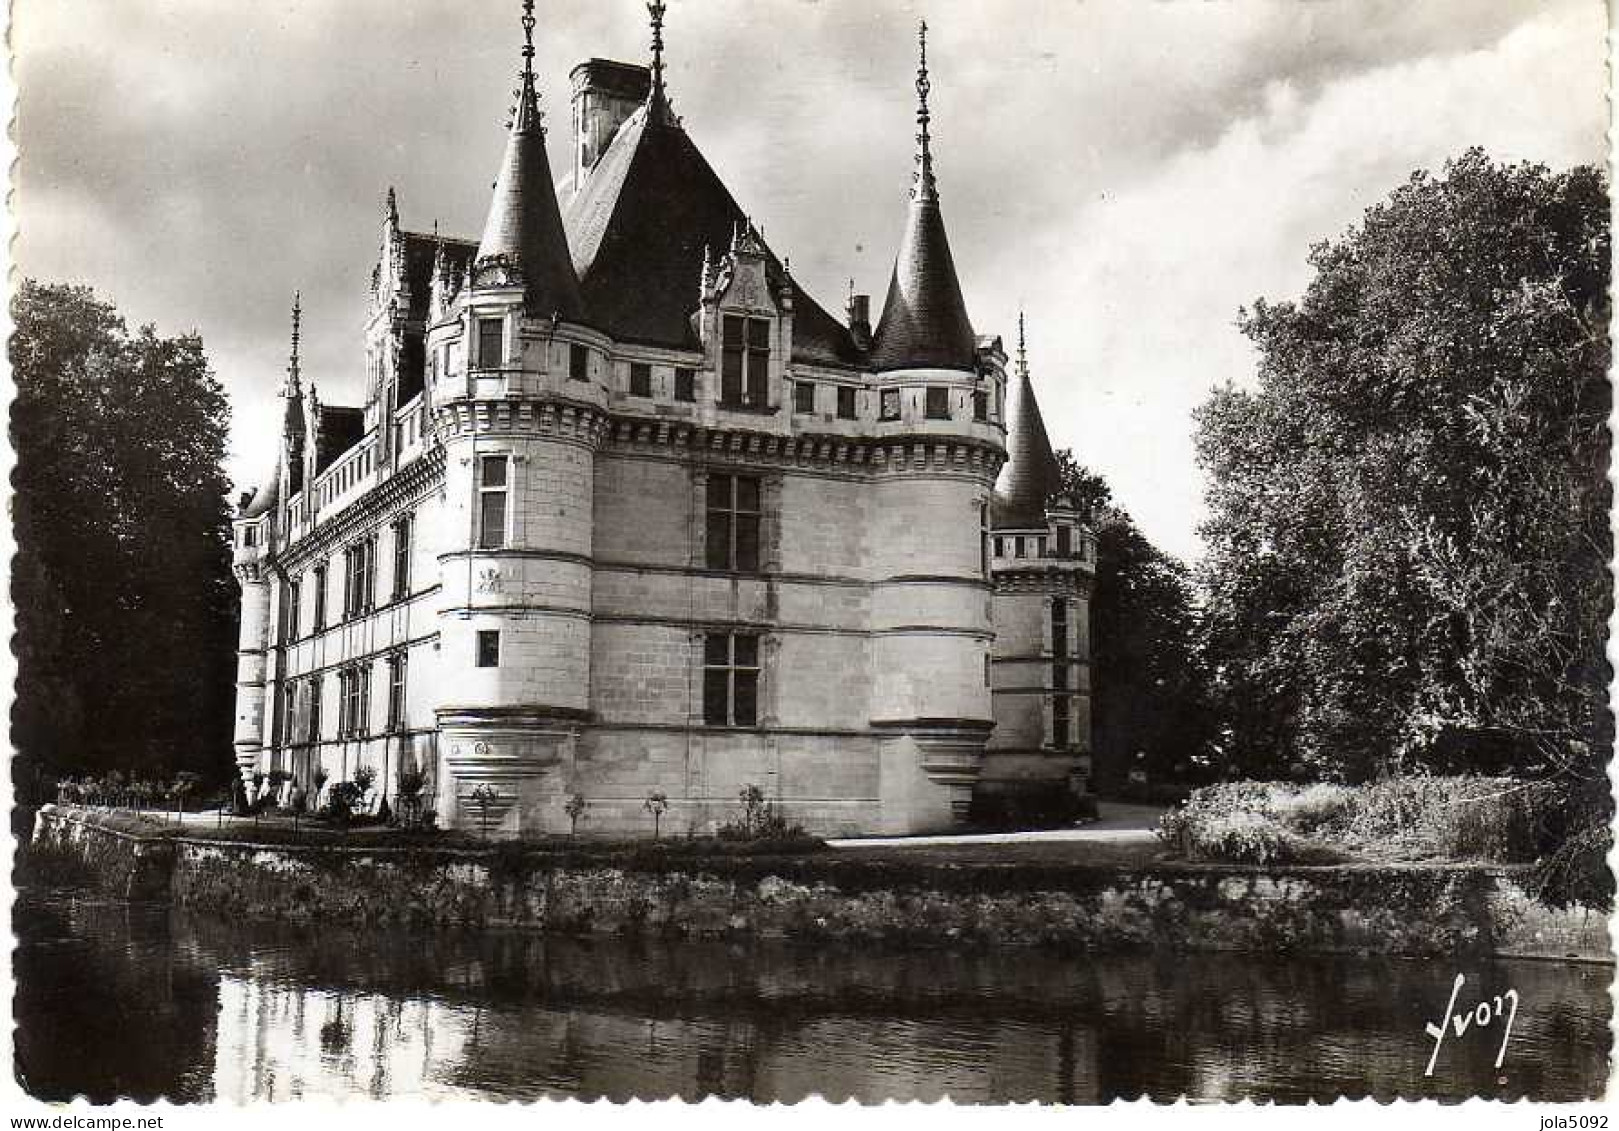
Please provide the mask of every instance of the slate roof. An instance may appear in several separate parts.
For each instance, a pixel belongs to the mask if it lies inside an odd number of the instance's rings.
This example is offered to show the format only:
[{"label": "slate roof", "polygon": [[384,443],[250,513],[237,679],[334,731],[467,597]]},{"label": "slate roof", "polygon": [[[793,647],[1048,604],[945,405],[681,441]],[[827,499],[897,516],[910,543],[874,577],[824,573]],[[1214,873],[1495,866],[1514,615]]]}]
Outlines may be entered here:
[{"label": "slate roof", "polygon": [[558,312],[569,321],[583,321],[585,308],[569,253],[548,159],[532,72],[525,65],[519,97],[476,259],[501,258],[520,269],[525,289],[525,306],[532,315],[548,316]]},{"label": "slate roof", "polygon": [[874,334],[870,360],[876,369],[931,368],[974,371],[976,338],[967,314],[938,201],[925,199],[913,200],[881,316]]},{"label": "slate roof", "polygon": [[[619,340],[689,349],[699,346],[690,318],[697,308],[705,244],[716,260],[729,249],[735,229],[748,218],[679,123],[645,105],[627,119],[565,209],[564,220],[574,268],[580,280],[588,321]],[[794,359],[828,364],[860,365],[863,358],[848,330],[794,282]],[[776,256],[767,250],[767,275],[776,286],[788,278]]]},{"label": "slate roof", "polygon": [[276,505],[280,492],[280,459],[276,458],[270,477],[258,487],[249,501],[242,505],[238,517],[242,519],[250,519],[259,517],[266,513]]},{"label": "slate roof", "polygon": [[1061,488],[1060,474],[1026,365],[1020,364],[1008,388],[1006,411],[1006,444],[1008,457],[998,476],[991,502],[991,525],[993,529],[1044,529],[1046,500]]},{"label": "slate roof", "polygon": [[364,433],[364,412],[363,408],[321,405],[319,411],[319,421],[315,469],[315,475],[320,474],[338,458],[361,440]]},{"label": "slate roof", "polygon": [[401,231],[400,235],[404,252],[406,281],[411,299],[408,317],[414,320],[427,319],[432,283],[432,276],[437,244],[442,241],[452,274],[458,285],[477,250],[477,242],[466,239],[438,236],[433,234]]}]

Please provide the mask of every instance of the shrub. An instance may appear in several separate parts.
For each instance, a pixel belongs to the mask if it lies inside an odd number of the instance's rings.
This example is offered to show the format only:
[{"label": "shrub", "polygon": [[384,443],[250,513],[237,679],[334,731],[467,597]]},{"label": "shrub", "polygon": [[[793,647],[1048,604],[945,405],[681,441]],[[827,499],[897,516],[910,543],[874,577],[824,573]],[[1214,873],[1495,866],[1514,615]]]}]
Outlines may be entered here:
[{"label": "shrub", "polygon": [[361,766],[356,769],[353,781],[362,794],[368,790],[374,785],[376,778],[376,770],[369,766]]},{"label": "shrub", "polygon": [[740,821],[723,823],[716,831],[716,837],[725,841],[781,840],[802,838],[805,834],[801,826],[790,824],[777,806],[766,798],[761,788],[749,783],[738,792],[742,811]]},{"label": "shrub", "polygon": [[1180,807],[1163,815],[1158,836],[1188,858],[1262,864],[1324,858],[1333,855],[1377,862],[1437,860],[1527,864],[1557,850],[1557,791],[1548,783],[1468,776],[1413,776],[1354,786],[1273,782],[1238,782],[1200,788]]}]

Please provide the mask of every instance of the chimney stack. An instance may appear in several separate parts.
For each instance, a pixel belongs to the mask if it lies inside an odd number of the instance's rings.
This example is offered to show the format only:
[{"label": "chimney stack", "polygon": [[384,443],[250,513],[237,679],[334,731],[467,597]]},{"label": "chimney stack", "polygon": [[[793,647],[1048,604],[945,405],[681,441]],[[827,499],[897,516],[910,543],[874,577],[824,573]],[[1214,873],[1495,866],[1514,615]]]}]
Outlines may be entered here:
[{"label": "chimney stack", "polygon": [[871,342],[870,295],[850,293],[847,304],[848,325],[857,345],[862,349],[868,349]]},{"label": "chimney stack", "polygon": [[638,108],[646,102],[651,84],[650,69],[644,66],[594,58],[575,66],[570,75],[572,86],[572,113],[574,148],[574,185],[576,192],[596,162],[607,149],[620,126]]}]

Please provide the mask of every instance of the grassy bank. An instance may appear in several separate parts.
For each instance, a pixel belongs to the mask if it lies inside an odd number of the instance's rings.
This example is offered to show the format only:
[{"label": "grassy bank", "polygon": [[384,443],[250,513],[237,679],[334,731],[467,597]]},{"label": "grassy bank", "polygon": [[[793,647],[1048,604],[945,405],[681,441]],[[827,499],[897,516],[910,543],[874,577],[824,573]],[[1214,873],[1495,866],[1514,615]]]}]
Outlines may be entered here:
[{"label": "grassy bank", "polygon": [[1159,836],[1174,854],[1183,860],[1261,865],[1340,864],[1383,865],[1434,864],[1540,865],[1544,886],[1553,885],[1568,865],[1570,846],[1564,796],[1554,783],[1471,776],[1405,777],[1356,786],[1270,782],[1225,783],[1200,789],[1162,819]]}]

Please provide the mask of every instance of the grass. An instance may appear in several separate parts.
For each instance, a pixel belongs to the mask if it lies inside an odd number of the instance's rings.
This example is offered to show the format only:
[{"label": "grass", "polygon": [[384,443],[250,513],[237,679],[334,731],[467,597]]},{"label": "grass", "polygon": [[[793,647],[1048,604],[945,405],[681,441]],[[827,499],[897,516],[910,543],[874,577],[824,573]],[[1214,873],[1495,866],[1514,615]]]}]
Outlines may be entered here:
[{"label": "grass", "polygon": [[1548,783],[1473,776],[1393,778],[1357,786],[1320,783],[1303,786],[1284,782],[1233,782],[1196,790],[1185,805],[1164,815],[1158,836],[1184,859],[1257,864],[1326,863],[1457,863],[1510,864],[1532,863],[1556,846],[1550,843],[1557,825],[1558,794]]}]

